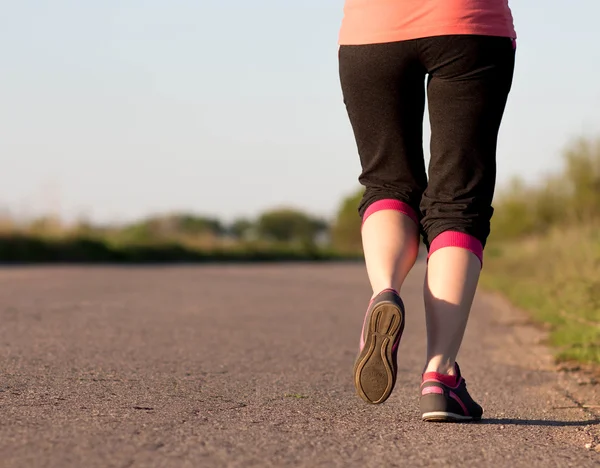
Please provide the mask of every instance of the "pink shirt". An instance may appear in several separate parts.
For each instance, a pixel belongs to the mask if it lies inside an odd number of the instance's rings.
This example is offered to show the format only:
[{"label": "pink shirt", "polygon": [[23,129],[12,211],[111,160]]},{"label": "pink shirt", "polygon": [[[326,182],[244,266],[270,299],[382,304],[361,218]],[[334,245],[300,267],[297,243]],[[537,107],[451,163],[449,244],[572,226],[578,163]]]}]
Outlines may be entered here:
[{"label": "pink shirt", "polygon": [[342,25],[338,41],[342,45],[353,45],[391,42],[442,35],[468,34],[498,36],[516,38],[512,14],[507,0],[346,0]]}]

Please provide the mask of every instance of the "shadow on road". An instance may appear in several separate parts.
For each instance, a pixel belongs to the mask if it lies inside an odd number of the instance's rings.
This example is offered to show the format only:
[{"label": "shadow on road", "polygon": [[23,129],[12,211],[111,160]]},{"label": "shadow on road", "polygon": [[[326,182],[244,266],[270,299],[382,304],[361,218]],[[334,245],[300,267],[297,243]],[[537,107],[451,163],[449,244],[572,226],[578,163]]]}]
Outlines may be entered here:
[{"label": "shadow on road", "polygon": [[531,419],[533,420],[521,419],[503,419],[499,418],[497,419],[484,419],[476,423],[478,424],[491,425],[507,425],[530,426],[568,427],[600,425],[600,419],[595,419],[584,421],[569,421],[547,420]]}]

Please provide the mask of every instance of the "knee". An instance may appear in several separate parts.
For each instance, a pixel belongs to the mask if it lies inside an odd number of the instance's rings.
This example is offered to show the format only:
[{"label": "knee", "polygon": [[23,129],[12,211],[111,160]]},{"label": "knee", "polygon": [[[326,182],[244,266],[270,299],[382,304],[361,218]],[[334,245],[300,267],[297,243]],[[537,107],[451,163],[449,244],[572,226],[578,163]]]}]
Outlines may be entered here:
[{"label": "knee", "polygon": [[363,223],[373,214],[379,211],[388,210],[399,212],[409,217],[415,224],[420,225],[420,213],[415,204],[407,200],[403,200],[399,197],[394,198],[389,196],[382,195],[378,197],[369,197],[366,193],[359,207],[359,212]]},{"label": "knee", "polygon": [[422,227],[424,240],[430,255],[441,248],[452,246],[466,249],[472,252],[482,261],[483,251],[490,233],[490,223],[493,212],[493,208],[489,204],[479,205],[475,203],[439,203],[429,207],[423,211]]},{"label": "knee", "polygon": [[401,212],[407,215],[418,225],[421,219],[420,204],[422,193],[415,190],[393,190],[382,188],[377,188],[367,187],[361,200],[358,211],[360,216],[364,222],[370,215],[378,211],[390,209]]}]

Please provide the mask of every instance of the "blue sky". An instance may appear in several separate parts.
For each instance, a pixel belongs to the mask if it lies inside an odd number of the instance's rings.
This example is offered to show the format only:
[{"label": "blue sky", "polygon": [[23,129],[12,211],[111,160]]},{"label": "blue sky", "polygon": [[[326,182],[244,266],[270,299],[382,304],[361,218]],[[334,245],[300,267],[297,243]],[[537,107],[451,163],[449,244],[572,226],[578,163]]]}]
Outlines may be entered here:
[{"label": "blue sky", "polygon": [[[71,220],[83,215],[97,221],[123,221],[158,212],[192,211],[229,220],[237,216],[253,216],[267,208],[289,204],[327,217],[334,213],[341,198],[356,188],[359,166],[354,142],[341,97],[337,68],[337,37],[344,1],[218,0],[105,0],[98,2],[55,0],[0,0],[0,166],[0,209],[21,217],[53,212]],[[560,152],[574,137],[600,135],[600,29],[597,25],[600,4],[597,0],[548,0],[543,2],[515,1],[511,4],[519,37],[516,75],[499,140],[499,186],[518,174],[531,181],[561,166]]]}]

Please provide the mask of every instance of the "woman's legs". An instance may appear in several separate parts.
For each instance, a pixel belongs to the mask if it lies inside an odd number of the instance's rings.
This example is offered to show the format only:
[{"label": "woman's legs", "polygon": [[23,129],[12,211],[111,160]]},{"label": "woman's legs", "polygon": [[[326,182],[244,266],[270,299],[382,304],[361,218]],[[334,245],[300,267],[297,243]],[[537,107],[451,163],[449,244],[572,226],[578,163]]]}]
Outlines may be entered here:
[{"label": "woman's legs", "polygon": [[359,351],[354,368],[354,380],[357,392],[366,402],[381,403],[389,397],[395,385],[397,369],[396,357],[399,343],[404,327],[404,306],[398,294],[406,276],[416,260],[419,242],[419,221],[418,208],[426,182],[422,145],[422,122],[424,111],[424,87],[425,71],[418,58],[415,40],[397,43],[357,46],[341,46],[340,51],[340,74],[344,99],[357,144],[363,171],[359,179],[366,188],[359,210],[363,220],[362,235],[367,272],[373,289],[373,296],[364,319]]},{"label": "woman's legs", "polygon": [[427,359],[421,387],[421,412],[424,421],[468,421],[481,419],[484,410],[470,396],[456,360],[466,327],[482,264],[483,250],[489,233],[492,210],[491,204],[495,185],[497,136],[512,80],[514,65],[514,51],[511,40],[507,38],[472,36],[447,36],[421,40],[421,55],[429,73],[428,92],[432,136],[429,182],[421,204],[424,238],[430,252],[424,290],[428,338]]},{"label": "woman's legs", "polygon": [[429,247],[429,260],[424,291],[428,338],[426,373],[454,374],[455,362],[465,331],[482,264],[483,248],[489,235],[496,170],[496,149],[498,133],[512,81],[515,55],[511,39],[494,37],[468,36],[446,36],[421,40],[420,49],[424,63],[429,72],[428,91],[431,131],[431,159],[429,171],[429,183],[422,200],[423,225],[426,243]]},{"label": "woman's legs", "polygon": [[425,70],[419,60],[415,40],[395,43],[340,47],[340,75],[344,99],[357,144],[362,170],[359,180],[366,188],[359,210],[363,220],[362,235],[367,272],[375,295],[388,288],[399,291],[405,278],[417,258],[419,237],[419,206],[426,181],[422,142],[422,128],[425,100]]},{"label": "woman's legs", "polygon": [[[429,253],[429,262],[424,291],[428,333],[428,354],[422,390],[423,417],[428,420],[475,419],[481,416],[481,408],[471,399],[461,378],[452,376],[458,369],[455,365],[477,284],[492,211],[491,204],[495,183],[497,135],[512,80],[514,53],[511,39],[470,36],[446,36],[395,43],[358,46],[341,46],[340,51],[340,72],[344,98],[357,143],[363,171],[359,180],[367,188],[359,210],[363,220],[362,233],[366,264],[373,291],[373,299],[366,313],[359,354],[355,366],[355,383],[360,396],[373,403],[381,403],[388,397],[395,382],[397,346],[404,326],[404,307],[397,293],[416,259],[418,248],[418,227],[420,219]],[[424,108],[423,82],[427,71],[432,135],[429,185],[425,174],[422,145],[422,120]]]}]

